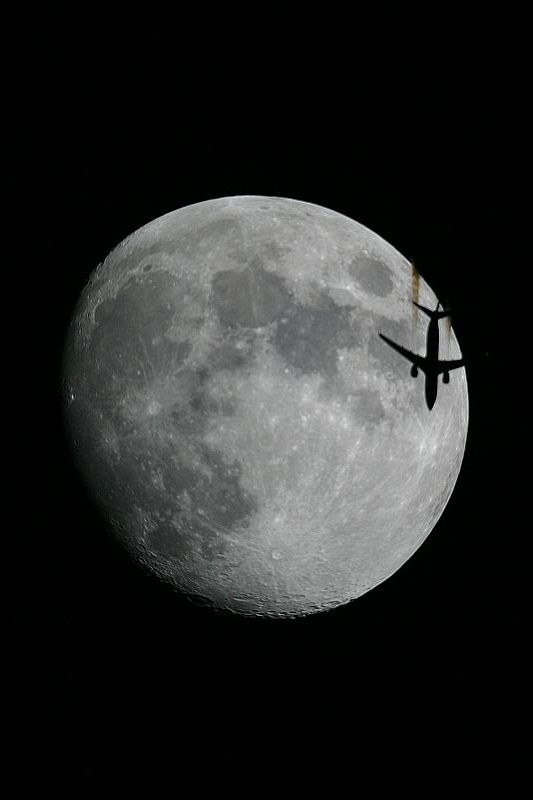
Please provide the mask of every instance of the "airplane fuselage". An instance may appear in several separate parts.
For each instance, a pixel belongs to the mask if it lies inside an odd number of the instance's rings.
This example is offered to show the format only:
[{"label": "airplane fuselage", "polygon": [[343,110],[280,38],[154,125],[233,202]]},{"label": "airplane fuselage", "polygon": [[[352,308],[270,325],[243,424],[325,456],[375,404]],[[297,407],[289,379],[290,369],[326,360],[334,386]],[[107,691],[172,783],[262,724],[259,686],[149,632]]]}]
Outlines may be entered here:
[{"label": "airplane fuselage", "polygon": [[439,319],[432,318],[429,322],[427,330],[426,358],[436,361],[438,361],[439,355]]},{"label": "airplane fuselage", "polygon": [[430,411],[432,409],[435,403],[437,397],[438,389],[438,375],[426,372],[425,381],[425,396],[427,405]]},{"label": "airplane fuselage", "polygon": [[438,372],[432,371],[430,366],[432,362],[437,362],[439,357],[439,320],[433,317],[429,322],[427,330],[426,352],[427,366],[425,372],[425,396],[427,405],[430,411],[435,403],[438,391]]}]

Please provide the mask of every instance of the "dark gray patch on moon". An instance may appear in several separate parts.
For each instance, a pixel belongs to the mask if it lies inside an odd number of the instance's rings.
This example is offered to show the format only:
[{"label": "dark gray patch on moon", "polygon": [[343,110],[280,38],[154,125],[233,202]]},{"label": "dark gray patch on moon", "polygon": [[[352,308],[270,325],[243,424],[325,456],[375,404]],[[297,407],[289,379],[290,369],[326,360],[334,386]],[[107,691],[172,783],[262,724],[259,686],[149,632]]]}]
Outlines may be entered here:
[{"label": "dark gray patch on moon", "polygon": [[305,306],[294,302],[287,308],[272,334],[272,342],[278,352],[287,364],[303,373],[319,372],[323,376],[330,378],[337,373],[337,348],[351,348],[360,343],[360,335],[357,324],[353,322],[351,310],[345,307],[340,307],[323,291],[312,306]]},{"label": "dark gray patch on moon", "polygon": [[[223,555],[228,547],[222,533],[246,528],[258,507],[256,499],[242,488],[240,481],[242,469],[237,460],[228,465],[217,450],[203,445],[196,447],[198,461],[194,468],[181,462],[174,448],[162,446],[155,461],[145,455],[146,442],[142,439],[130,441],[123,462],[112,472],[108,470],[99,474],[99,478],[112,477],[112,482],[103,482],[100,501],[114,510],[115,517],[127,519],[133,507],[147,510],[143,515],[150,521],[145,529],[139,529],[138,534],[152,551],[165,558],[186,561],[196,550],[206,559],[210,560]],[[152,509],[165,509],[153,516]],[[115,490],[122,486],[120,496]]]},{"label": "dark gray patch on moon", "polygon": [[[257,512],[258,506],[256,499],[242,488],[240,481],[242,469],[236,459],[230,464],[226,463],[218,451],[203,444],[198,447],[199,462],[195,470],[181,464],[172,463],[172,458],[165,459],[166,463],[163,467],[164,495],[172,511],[172,521],[159,523],[149,534],[151,547],[163,556],[178,558],[185,556],[195,549],[199,550],[204,558],[212,559],[224,554],[228,545],[221,533],[248,527],[253,514]],[[147,508],[161,505],[161,498],[151,497],[145,494],[140,496]]]},{"label": "dark gray patch on moon", "polygon": [[114,298],[105,299],[96,308],[90,347],[95,367],[101,381],[113,381],[113,376],[120,376],[131,381],[134,385],[145,383],[149,373],[156,369],[158,364],[173,363],[177,367],[190,351],[190,344],[180,347],[174,342],[164,336],[176,312],[176,305],[173,299],[176,292],[176,279],[166,272],[159,272],[149,276],[129,279]]},{"label": "dark gray patch on moon", "polygon": [[212,372],[217,372],[223,370],[233,371],[242,369],[250,360],[248,352],[251,347],[251,343],[247,343],[241,338],[232,337],[225,339],[221,342],[213,347],[207,358],[209,367]]},{"label": "dark gray patch on moon", "polygon": [[262,255],[266,258],[271,260],[277,262],[281,261],[285,255],[286,255],[290,252],[289,248],[281,245],[275,241],[271,240],[264,243],[261,249]]},{"label": "dark gray patch on moon", "polygon": [[220,320],[225,325],[231,327],[238,325],[254,328],[265,326],[277,318],[290,302],[290,297],[282,279],[274,273],[269,272],[255,264],[242,271],[228,270],[218,272],[212,282],[213,296],[213,304]]},{"label": "dark gray patch on moon", "polygon": [[207,534],[203,536],[202,547],[205,557],[213,556],[225,550],[224,541],[219,535],[219,531],[232,531],[249,525],[252,515],[258,511],[258,502],[252,494],[244,490],[240,482],[242,467],[235,459],[231,464],[225,463],[221,453],[214,449],[202,444],[203,462],[211,470],[211,477],[201,480],[199,486],[191,488],[193,500],[196,500],[202,511],[200,522]]},{"label": "dark gray patch on moon", "polygon": [[203,387],[207,376],[207,370],[193,369],[186,367],[180,370],[175,389],[174,405],[170,412],[171,416],[177,425],[182,425],[187,418],[187,412],[194,404],[197,408],[205,391]]},{"label": "dark gray patch on moon", "polygon": [[390,294],[394,286],[391,276],[391,270],[383,262],[365,255],[358,257],[352,261],[348,268],[349,273],[364,290],[377,296],[384,297]]},{"label": "dark gray patch on moon", "polygon": [[179,530],[175,524],[169,520],[164,520],[157,523],[155,527],[146,534],[147,545],[156,553],[168,558],[176,558],[188,554],[190,547],[186,545],[184,547],[185,542],[179,534]]}]

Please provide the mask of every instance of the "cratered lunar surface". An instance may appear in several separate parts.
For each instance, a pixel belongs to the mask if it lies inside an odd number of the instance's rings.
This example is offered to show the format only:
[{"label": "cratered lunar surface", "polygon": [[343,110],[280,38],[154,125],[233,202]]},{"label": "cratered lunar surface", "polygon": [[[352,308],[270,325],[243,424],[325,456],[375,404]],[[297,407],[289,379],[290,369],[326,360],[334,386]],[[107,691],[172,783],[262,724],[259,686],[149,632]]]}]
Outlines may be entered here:
[{"label": "cratered lunar surface", "polygon": [[[423,542],[443,512],[460,470],[468,424],[468,399],[465,369],[454,372],[448,385],[441,384],[433,411],[425,406],[423,380],[410,377],[410,364],[378,338],[379,330],[419,354],[425,351],[426,318],[414,319],[411,298],[411,264],[373,231],[338,213],[306,202],[261,196],[238,196],[197,203],[158,218],[124,240],[95,271],[80,298],[66,341],[63,372],[67,431],[84,480],[114,532],[134,559],[164,580],[189,595],[242,614],[278,617],[303,615],[338,606],[360,596],[395,572]],[[440,358],[461,357],[455,337],[441,328]],[[422,279],[418,302],[431,307],[438,300]]]}]

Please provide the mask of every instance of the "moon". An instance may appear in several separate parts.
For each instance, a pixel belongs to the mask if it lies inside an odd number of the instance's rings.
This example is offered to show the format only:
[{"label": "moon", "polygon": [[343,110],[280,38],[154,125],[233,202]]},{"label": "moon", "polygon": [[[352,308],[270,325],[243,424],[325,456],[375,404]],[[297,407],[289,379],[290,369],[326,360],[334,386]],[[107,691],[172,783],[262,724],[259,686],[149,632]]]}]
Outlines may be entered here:
[{"label": "moon", "polygon": [[[413,315],[410,262],[381,237],[348,217],[311,203],[278,197],[241,196],[220,198],[187,206],[154,220],[125,239],[93,273],[76,306],[65,341],[62,371],[66,430],[80,474],[113,533],[133,560],[172,587],[221,609],[252,616],[293,617],[331,609],[363,595],[397,571],[421,545],[440,518],[456,483],[464,453],[468,424],[468,393],[464,368],[452,373],[449,385],[440,384],[436,405],[431,412],[425,406],[423,380],[410,377],[410,364],[378,338],[380,331],[417,353],[425,352],[426,320]],[[441,323],[440,358],[461,357],[455,334]],[[418,302],[434,307],[438,298],[421,278]]]}]

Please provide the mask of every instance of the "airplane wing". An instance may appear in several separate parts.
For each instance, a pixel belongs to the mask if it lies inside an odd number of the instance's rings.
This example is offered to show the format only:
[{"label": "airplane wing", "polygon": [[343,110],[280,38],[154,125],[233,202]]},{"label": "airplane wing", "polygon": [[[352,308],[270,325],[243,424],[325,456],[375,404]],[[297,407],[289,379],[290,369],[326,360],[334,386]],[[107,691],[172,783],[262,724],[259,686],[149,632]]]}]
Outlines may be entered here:
[{"label": "airplane wing", "polygon": [[[417,355],[394,342],[384,335],[379,333],[380,338],[381,338],[395,350],[422,370],[426,369],[425,368],[426,359],[422,356]],[[450,364],[455,362],[445,362]]]},{"label": "airplane wing", "polygon": [[465,366],[465,363],[463,359],[458,359],[454,360],[442,361],[440,360],[436,362],[437,372],[439,374],[446,372]]}]

